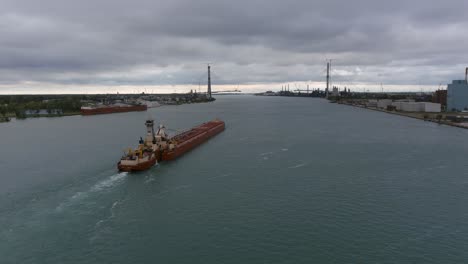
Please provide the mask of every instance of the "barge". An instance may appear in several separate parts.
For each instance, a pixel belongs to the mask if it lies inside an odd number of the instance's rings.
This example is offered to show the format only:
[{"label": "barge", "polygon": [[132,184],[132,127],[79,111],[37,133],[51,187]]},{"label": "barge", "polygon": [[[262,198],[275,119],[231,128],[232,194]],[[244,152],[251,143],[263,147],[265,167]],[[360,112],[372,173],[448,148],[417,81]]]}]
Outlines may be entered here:
[{"label": "barge", "polygon": [[119,113],[123,112],[142,111],[146,111],[147,109],[147,105],[133,105],[121,104],[115,104],[117,105],[112,105],[90,106],[85,106],[80,108],[81,115],[93,115],[104,114]]}]

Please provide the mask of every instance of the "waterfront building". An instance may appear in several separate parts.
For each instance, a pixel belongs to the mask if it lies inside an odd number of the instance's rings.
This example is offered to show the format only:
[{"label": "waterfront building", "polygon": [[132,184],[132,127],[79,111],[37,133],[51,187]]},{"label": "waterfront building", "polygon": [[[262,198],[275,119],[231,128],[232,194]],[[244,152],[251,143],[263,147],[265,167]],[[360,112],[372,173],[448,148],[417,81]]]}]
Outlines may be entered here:
[{"label": "waterfront building", "polygon": [[371,107],[376,108],[378,105],[378,100],[374,99],[369,99],[366,104],[367,107]]},{"label": "waterfront building", "polygon": [[332,95],[335,96],[339,96],[340,94],[339,93],[339,89],[337,87],[333,87],[332,91]]},{"label": "waterfront building", "polygon": [[438,90],[433,93],[432,103],[438,103],[445,107],[446,105],[447,107],[447,90]]},{"label": "waterfront building", "polygon": [[410,112],[441,112],[441,104],[428,102],[406,102],[396,101],[392,103],[392,106],[396,108],[395,109],[399,111]]},{"label": "waterfront building", "polygon": [[63,110],[61,109],[44,109],[32,110],[28,109],[24,111],[24,115],[28,117],[39,116],[40,116],[63,115]]},{"label": "waterfront building", "polygon": [[424,102],[419,102],[419,111],[422,112],[441,112],[441,108],[442,108],[440,103]]},{"label": "waterfront building", "polygon": [[468,110],[468,85],[467,80],[455,80],[450,84],[448,84],[447,91],[447,111],[459,111]]},{"label": "waterfront building", "polygon": [[390,99],[380,99],[382,100],[378,100],[377,105],[377,107],[383,109],[387,109],[388,106],[392,104],[393,101]]}]

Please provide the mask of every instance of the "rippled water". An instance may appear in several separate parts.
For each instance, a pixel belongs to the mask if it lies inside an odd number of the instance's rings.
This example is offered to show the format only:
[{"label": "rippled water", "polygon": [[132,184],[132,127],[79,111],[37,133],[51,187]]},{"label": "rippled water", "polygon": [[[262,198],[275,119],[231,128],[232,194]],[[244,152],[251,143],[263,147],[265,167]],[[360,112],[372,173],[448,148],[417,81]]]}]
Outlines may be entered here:
[{"label": "rippled water", "polygon": [[[86,117],[46,118],[17,121],[0,125],[0,263],[464,263],[468,258],[468,164],[468,131],[388,114],[328,103],[319,99],[240,96],[224,96],[213,103],[163,107],[151,110],[147,113],[127,113]],[[149,115],[177,131],[217,117],[226,121],[227,130],[178,160],[162,164],[145,172],[136,174],[118,173],[114,166],[126,147],[135,145],[144,132],[144,121]]]}]

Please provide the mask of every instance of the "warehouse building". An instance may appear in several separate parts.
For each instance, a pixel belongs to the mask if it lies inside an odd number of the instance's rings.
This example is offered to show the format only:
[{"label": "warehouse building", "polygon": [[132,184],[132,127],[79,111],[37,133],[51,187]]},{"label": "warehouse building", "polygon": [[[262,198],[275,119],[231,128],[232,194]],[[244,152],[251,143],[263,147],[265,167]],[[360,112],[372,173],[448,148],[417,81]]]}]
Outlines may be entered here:
[{"label": "warehouse building", "polygon": [[434,113],[441,112],[441,104],[428,102],[403,102],[399,101],[401,102],[393,102],[392,104],[395,108],[395,109],[399,111],[410,112],[430,112]]},{"label": "warehouse building", "polygon": [[387,109],[388,106],[393,104],[391,103],[394,102],[390,99],[380,99],[382,100],[378,100],[377,105],[377,107],[383,109]]}]

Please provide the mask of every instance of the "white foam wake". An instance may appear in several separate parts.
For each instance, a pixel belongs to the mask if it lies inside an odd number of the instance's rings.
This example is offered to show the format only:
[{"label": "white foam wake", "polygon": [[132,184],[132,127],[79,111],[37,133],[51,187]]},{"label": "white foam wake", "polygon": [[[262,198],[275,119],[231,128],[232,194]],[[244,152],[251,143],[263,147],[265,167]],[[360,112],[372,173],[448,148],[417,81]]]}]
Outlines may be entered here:
[{"label": "white foam wake", "polygon": [[218,176],[215,176],[208,178],[210,180],[219,178],[223,178],[226,177],[231,176],[231,173],[224,173],[226,174],[222,174]]},{"label": "white foam wake", "polygon": [[128,173],[127,172],[123,172],[111,176],[108,178],[99,182],[92,187],[91,187],[90,191],[93,192],[97,192],[110,188],[114,186],[127,176]]},{"label": "white foam wake", "polygon": [[121,172],[123,173],[118,173],[111,176],[101,181],[100,181],[91,187],[90,187],[88,191],[83,191],[77,192],[72,196],[68,199],[60,204],[55,210],[60,211],[69,206],[88,197],[90,194],[100,192],[113,187],[120,183],[128,174],[127,172]]},{"label": "white foam wake", "polygon": [[298,164],[294,166],[288,167],[291,169],[299,168],[307,165],[307,163],[302,163]]}]

